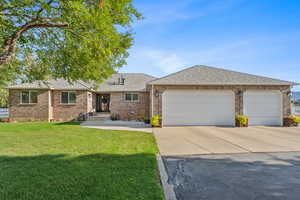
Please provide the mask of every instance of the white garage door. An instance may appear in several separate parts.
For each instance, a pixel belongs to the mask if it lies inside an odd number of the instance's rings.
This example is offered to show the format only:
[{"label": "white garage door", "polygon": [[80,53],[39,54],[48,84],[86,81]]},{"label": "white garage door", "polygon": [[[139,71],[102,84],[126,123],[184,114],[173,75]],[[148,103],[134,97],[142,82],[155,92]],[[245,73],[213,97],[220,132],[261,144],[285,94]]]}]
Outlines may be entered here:
[{"label": "white garage door", "polygon": [[231,91],[210,91],[188,90],[168,90],[163,93],[162,98],[162,121],[164,126],[183,125],[211,125],[230,126],[234,126],[235,120],[235,106],[234,93]]},{"label": "white garage door", "polygon": [[282,124],[282,97],[280,92],[278,91],[246,91],[244,94],[244,115],[248,117],[249,119],[249,125],[270,125],[281,126]]}]

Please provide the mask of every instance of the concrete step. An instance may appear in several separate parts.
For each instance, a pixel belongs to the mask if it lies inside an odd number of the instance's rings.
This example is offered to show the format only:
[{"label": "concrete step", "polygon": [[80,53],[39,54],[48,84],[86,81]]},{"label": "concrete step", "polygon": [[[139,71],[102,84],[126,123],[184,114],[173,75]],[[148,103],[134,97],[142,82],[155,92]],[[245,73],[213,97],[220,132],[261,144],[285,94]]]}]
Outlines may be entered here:
[{"label": "concrete step", "polygon": [[103,121],[110,120],[110,118],[111,114],[109,113],[94,113],[93,116],[89,116],[87,121]]},{"label": "concrete step", "polygon": [[102,117],[110,117],[111,115],[111,113],[107,112],[103,113],[93,113],[93,116]]},{"label": "concrete step", "polygon": [[111,119],[109,118],[90,118],[86,121],[96,121],[101,122],[106,121]]}]

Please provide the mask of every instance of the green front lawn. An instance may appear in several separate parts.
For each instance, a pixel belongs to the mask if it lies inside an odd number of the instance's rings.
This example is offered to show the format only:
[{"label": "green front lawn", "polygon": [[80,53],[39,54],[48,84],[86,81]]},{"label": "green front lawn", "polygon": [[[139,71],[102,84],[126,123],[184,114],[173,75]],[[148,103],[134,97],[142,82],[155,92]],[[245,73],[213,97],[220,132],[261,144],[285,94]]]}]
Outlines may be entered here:
[{"label": "green front lawn", "polygon": [[159,181],[155,156],[157,149],[153,135],[147,133],[126,131],[119,131],[103,130],[83,128],[76,124],[38,123],[0,124],[0,199],[7,200],[100,200],[113,200],[117,199],[124,200],[146,199],[157,200],[163,199],[163,193]]}]

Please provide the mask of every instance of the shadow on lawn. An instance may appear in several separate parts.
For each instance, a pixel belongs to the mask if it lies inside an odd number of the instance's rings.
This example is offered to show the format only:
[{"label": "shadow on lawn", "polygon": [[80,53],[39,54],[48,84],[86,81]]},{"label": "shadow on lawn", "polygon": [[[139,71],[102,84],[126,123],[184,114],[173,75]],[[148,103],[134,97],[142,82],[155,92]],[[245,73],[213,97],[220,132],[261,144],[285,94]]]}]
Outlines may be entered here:
[{"label": "shadow on lawn", "polygon": [[147,199],[156,200],[163,199],[163,194],[158,180],[155,154],[119,155],[99,154],[71,157],[65,153],[58,155],[46,155],[26,157],[20,157],[0,156],[0,199],[7,200],[38,200],[42,199],[45,200],[49,199],[54,200],[78,200],[82,199],[95,200],[126,199],[130,200],[139,199]]},{"label": "shadow on lawn", "polygon": [[71,121],[69,122],[65,122],[55,123],[55,125],[79,125],[83,122],[75,121]]},{"label": "shadow on lawn", "polygon": [[300,152],[264,154],[257,153],[247,154],[216,155],[212,156],[198,156],[192,157],[172,156],[163,158],[166,165],[167,172],[169,176],[169,183],[173,185],[178,200],[185,199],[194,200],[202,199],[225,200],[251,200],[255,199],[274,200],[295,200],[299,199],[300,193]]}]

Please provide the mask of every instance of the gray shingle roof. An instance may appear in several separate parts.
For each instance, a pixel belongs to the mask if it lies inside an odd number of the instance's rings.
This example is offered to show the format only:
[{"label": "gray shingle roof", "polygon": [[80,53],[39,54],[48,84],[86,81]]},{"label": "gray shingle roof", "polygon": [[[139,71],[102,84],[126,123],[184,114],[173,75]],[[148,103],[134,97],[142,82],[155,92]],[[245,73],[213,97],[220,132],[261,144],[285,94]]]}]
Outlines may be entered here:
[{"label": "gray shingle roof", "polygon": [[50,80],[46,83],[43,81],[35,81],[31,83],[27,83],[19,84],[7,87],[10,89],[45,89],[64,90],[88,90],[89,88],[88,84],[87,84],[82,81],[76,81],[72,83],[72,84],[67,81],[63,79],[59,79],[55,80]]},{"label": "gray shingle roof", "polygon": [[[95,89],[96,91],[103,92],[127,91],[146,91],[146,84],[151,81],[157,78],[145,74],[133,73],[120,73],[118,74],[114,74],[108,79],[103,82],[104,83],[99,84],[97,89]],[[64,90],[89,90],[94,86],[91,84],[89,84],[82,81],[76,81],[72,84],[67,81],[63,79],[58,79],[56,80],[49,80],[46,85],[43,81],[35,81],[31,83],[26,83],[15,85],[8,87],[10,89],[43,89]],[[118,78],[122,77],[125,79],[124,85],[118,85]]]},{"label": "gray shingle roof", "polygon": [[[154,77],[146,74],[138,73],[118,73],[120,74],[115,74],[110,78],[106,80],[102,83],[99,86],[96,90],[97,91],[105,92],[114,91],[146,91],[146,87],[147,83],[151,81],[157,79]],[[122,76],[125,80],[124,85],[120,85],[116,84]]]},{"label": "gray shingle roof", "polygon": [[222,69],[213,67],[203,66],[196,66],[189,68],[149,82],[149,84],[158,85],[296,85],[296,83],[281,80],[254,75]]}]

